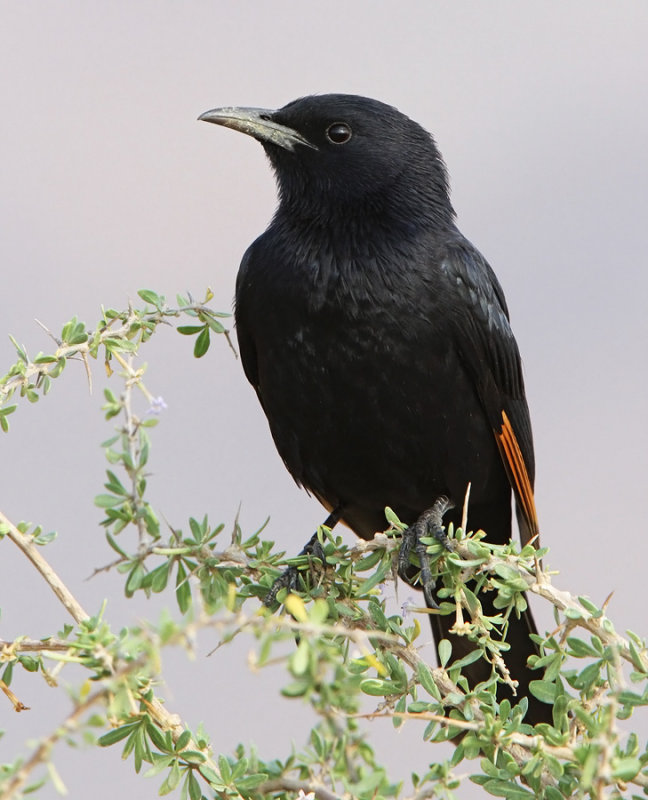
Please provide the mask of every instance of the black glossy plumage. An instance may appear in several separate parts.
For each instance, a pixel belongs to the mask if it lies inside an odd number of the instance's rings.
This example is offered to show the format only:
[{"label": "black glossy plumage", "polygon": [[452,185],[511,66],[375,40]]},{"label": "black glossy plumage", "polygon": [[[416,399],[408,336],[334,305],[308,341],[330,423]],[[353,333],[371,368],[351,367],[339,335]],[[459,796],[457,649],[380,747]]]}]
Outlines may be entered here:
[{"label": "black glossy plumage", "polygon": [[[456,228],[445,167],[431,136],[419,125],[385,103],[349,95],[327,95],[302,98],[273,113],[247,109],[216,109],[201,118],[247,132],[261,141],[277,176],[280,203],[268,230],[251,245],[243,258],[236,286],[236,326],[244,369],[264,408],[276,446],[292,476],[331,509],[340,509],[342,520],[364,539],[385,528],[384,507],[390,505],[404,522],[412,523],[442,495],[450,496],[456,508],[444,518],[459,523],[467,484],[471,482],[470,529],[484,528],[490,541],[504,543],[511,537],[511,485],[496,438],[505,411],[517,439],[531,486],[534,473],[533,446],[519,353],[509,323],[503,291],[487,262]],[[534,676],[525,666],[527,657],[536,651],[527,634],[536,629],[529,614],[510,623],[511,654],[507,661],[523,695]],[[529,722],[550,720],[550,709],[530,697]],[[445,636],[453,618],[431,616],[435,640]],[[490,669],[481,661],[467,670],[472,681],[486,679]],[[523,542],[534,532],[523,514],[521,528]],[[481,598],[487,614],[492,612],[487,594]],[[455,639],[455,652],[467,643]]]}]

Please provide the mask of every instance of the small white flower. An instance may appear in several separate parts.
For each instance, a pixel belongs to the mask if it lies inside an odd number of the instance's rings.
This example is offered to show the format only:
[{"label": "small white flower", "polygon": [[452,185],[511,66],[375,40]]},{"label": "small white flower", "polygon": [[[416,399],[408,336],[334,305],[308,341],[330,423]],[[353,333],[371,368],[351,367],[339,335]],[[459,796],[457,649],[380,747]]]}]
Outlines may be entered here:
[{"label": "small white flower", "polygon": [[401,607],[401,615],[404,623],[410,615],[412,609],[417,607],[417,604],[413,596],[408,596],[402,604]]},{"label": "small white flower", "polygon": [[160,413],[168,408],[167,404],[162,396],[158,396],[151,399],[151,403],[149,408],[146,413],[154,415],[159,415]]}]

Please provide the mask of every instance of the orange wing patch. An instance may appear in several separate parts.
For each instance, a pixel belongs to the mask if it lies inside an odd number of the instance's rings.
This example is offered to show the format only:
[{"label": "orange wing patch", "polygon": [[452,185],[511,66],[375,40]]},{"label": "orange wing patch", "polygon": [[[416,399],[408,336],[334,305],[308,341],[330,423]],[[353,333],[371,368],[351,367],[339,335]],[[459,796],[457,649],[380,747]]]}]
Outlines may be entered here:
[{"label": "orange wing patch", "polygon": [[539,527],[532,486],[520,447],[506,412],[502,410],[502,426],[500,432],[495,431],[495,435],[500,454],[514,492],[528,529],[526,532],[522,532],[523,545],[532,537],[539,533]]}]

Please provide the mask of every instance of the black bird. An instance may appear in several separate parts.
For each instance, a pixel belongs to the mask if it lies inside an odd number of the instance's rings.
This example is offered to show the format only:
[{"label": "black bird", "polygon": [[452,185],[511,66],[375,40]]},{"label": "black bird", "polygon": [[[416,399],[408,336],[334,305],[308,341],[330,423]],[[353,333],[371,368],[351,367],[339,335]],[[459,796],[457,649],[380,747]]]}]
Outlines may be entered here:
[{"label": "black bird", "polygon": [[[507,543],[511,536],[511,490],[515,497],[522,543],[539,533],[533,496],[534,452],[519,351],[511,329],[503,291],[489,264],[456,227],[445,165],[432,137],[421,126],[385,103],[353,95],[331,94],[300,98],[275,111],[252,108],[221,108],[206,112],[199,119],[249,134],[262,144],[276,175],[280,201],[269,228],[249,247],[242,260],[236,284],[235,320],[243,366],[266,414],[277,449],[295,480],[318,498],[331,513],[326,523],[345,522],[359,537],[370,538],[385,527],[384,507],[389,506],[411,526],[444,495],[455,505],[444,518],[458,526],[467,485],[471,484],[469,519],[471,530],[484,529],[490,542]],[[526,666],[528,656],[539,652],[528,636],[537,631],[530,612],[509,621],[507,665],[530,704],[526,722],[551,721],[551,708],[529,695],[528,682],[539,676]],[[472,684],[490,678],[490,666],[483,659],[463,670]],[[435,639],[447,638],[454,616],[430,615]],[[470,642],[452,636],[454,655],[469,652]],[[497,613],[487,593],[480,596],[485,615]],[[503,686],[498,696],[511,696]]]}]

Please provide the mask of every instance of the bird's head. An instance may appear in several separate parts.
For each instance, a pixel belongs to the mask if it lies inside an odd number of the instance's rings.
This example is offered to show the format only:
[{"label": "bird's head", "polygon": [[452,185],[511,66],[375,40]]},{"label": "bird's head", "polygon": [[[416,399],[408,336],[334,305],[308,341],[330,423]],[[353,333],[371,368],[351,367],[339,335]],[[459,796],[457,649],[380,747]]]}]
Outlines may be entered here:
[{"label": "bird's head", "polygon": [[297,206],[307,214],[338,209],[344,214],[352,207],[379,214],[385,204],[404,216],[431,216],[451,223],[454,215],[449,199],[447,175],[444,163],[430,134],[418,124],[391,106],[365,97],[343,94],[328,94],[300,98],[277,110],[250,108],[217,108],[202,114],[198,119],[231,128],[254,137],[262,144],[277,176],[281,202],[294,213]]}]

